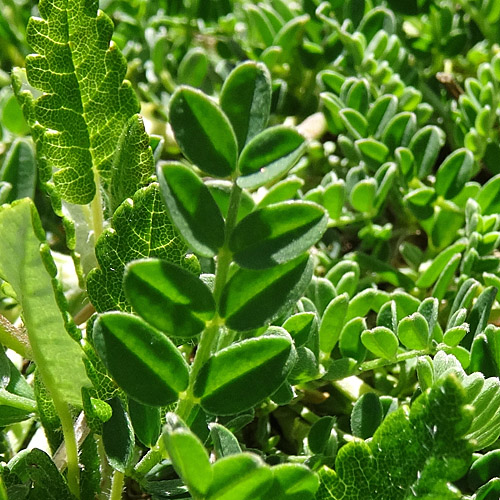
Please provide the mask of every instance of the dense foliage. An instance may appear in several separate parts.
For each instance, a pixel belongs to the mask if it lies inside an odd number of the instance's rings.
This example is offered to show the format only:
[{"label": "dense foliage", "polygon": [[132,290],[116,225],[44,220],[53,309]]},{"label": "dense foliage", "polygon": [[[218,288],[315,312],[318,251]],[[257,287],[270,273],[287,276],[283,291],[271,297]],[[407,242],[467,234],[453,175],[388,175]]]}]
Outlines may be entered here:
[{"label": "dense foliage", "polygon": [[176,1],[118,0],[8,0],[0,11],[0,344],[0,500],[165,498],[209,500],[499,499],[500,486],[500,0],[261,0]]}]

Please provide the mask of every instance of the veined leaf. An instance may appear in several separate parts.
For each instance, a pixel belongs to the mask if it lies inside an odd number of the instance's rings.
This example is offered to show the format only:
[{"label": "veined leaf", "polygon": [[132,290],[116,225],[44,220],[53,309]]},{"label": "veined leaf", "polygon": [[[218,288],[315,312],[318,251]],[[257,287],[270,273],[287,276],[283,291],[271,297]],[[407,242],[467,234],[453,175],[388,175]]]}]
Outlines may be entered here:
[{"label": "veined leaf", "polygon": [[63,0],[42,0],[38,6],[42,18],[30,18],[26,34],[27,42],[37,53],[26,58],[26,70],[29,83],[43,94],[37,97],[24,94],[24,99],[32,100],[27,120],[34,131],[39,153],[48,166],[43,171],[42,182],[48,182],[51,176],[60,196],[71,203],[86,204],[92,201],[96,192],[96,179],[99,174],[107,183],[110,179],[112,162],[120,136],[130,118],[139,111],[139,103],[129,83],[123,80],[126,72],[126,61],[112,41],[113,25],[108,16],[98,9],[98,1],[77,0],[70,2]]},{"label": "veined leaf", "polygon": [[112,220],[112,228],[105,230],[96,245],[96,256],[100,267],[90,272],[87,279],[87,291],[90,299],[98,312],[116,309],[125,310],[130,310],[130,306],[127,302],[122,285],[124,269],[127,263],[138,258],[156,257],[178,264],[183,267],[194,271],[198,270],[197,262],[193,260],[189,261],[184,257],[188,249],[178,235],[167,215],[157,183],[153,183],[136,192],[132,200],[126,200],[116,211]]},{"label": "veined leaf", "polygon": [[203,171],[213,176],[223,178],[231,175],[236,166],[238,146],[236,137],[228,118],[210,98],[202,92],[193,88],[181,86],[173,94],[169,103],[169,118],[177,141],[185,156]]},{"label": "veined leaf", "polygon": [[271,77],[266,66],[262,64],[248,61],[237,66],[226,79],[221,91],[220,106],[230,120],[237,138],[240,152],[252,138],[263,130],[268,122],[271,104]]},{"label": "veined leaf", "polygon": [[205,322],[211,319],[215,313],[215,304],[211,291],[198,277],[174,264],[156,259],[134,261],[127,265],[124,277],[124,284],[126,296],[134,310],[152,326],[172,336],[187,337],[195,335],[201,332],[205,326]]},{"label": "veined leaf", "polygon": [[229,279],[222,292],[219,309],[220,314],[230,328],[238,330],[247,330],[263,326],[278,316],[282,310],[301,296],[310,282],[312,275],[312,262],[306,254],[287,263],[279,265],[269,269],[259,270],[240,269]]},{"label": "veined leaf", "polygon": [[[0,211],[0,223],[3,233],[0,243],[0,277],[7,281],[15,292],[23,311],[23,316],[35,362],[45,384],[52,394],[56,394],[60,399],[78,407],[82,406],[81,387],[90,385],[83,363],[83,352],[75,341],[71,338],[66,330],[62,314],[57,303],[51,277],[45,268],[40,251],[40,236],[45,237],[40,221],[32,203],[29,199],[23,199],[10,206],[4,206]],[[50,258],[50,265],[56,267],[48,254],[45,259]]]},{"label": "veined leaf", "polygon": [[320,206],[310,202],[302,201],[293,201],[275,204],[256,210],[239,222],[232,232],[229,244],[231,250],[234,254],[234,259],[241,267],[259,269],[266,268],[289,261],[307,250],[318,241],[326,230],[328,221],[328,216]]},{"label": "veined leaf", "polygon": [[219,209],[208,188],[196,174],[189,168],[177,162],[170,162],[158,168],[158,174],[162,195],[170,217],[179,229],[182,236],[193,249],[202,256],[211,257],[215,255],[224,242],[224,221]]},{"label": "veined leaf", "polygon": [[261,402],[277,390],[286,379],[292,368],[295,361],[295,351],[291,337],[285,330],[279,327],[272,327],[262,336],[243,340],[219,351],[210,357],[206,364],[202,367],[195,381],[194,390],[194,395],[202,400],[200,404],[205,411],[218,415],[232,415],[250,409]]},{"label": "veined leaf", "polygon": [[465,436],[472,420],[472,410],[465,406],[466,400],[464,392],[456,378],[452,374],[439,382],[433,388],[416,399],[409,412],[401,408],[390,414],[379,427],[370,441],[353,441],[342,447],[337,455],[335,471],[323,466],[319,473],[321,484],[316,496],[316,500],[355,500],[369,496],[372,500],[405,499],[412,495],[418,498],[444,498],[439,494],[448,490],[448,483],[461,477],[467,470],[471,457],[472,449]]},{"label": "veined leaf", "polygon": [[98,317],[93,329],[93,339],[96,350],[108,371],[122,389],[131,397],[144,404],[154,406],[164,406],[176,401],[179,393],[187,388],[189,375],[187,364],[174,344],[165,335],[151,327],[137,316],[119,312],[108,312]]}]

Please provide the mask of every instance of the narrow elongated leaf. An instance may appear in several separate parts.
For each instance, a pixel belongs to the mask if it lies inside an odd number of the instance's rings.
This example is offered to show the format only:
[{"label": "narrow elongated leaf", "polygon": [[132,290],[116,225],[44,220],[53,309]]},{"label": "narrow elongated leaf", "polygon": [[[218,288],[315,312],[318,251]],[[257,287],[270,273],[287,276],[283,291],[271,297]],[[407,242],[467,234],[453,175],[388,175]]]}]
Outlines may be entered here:
[{"label": "narrow elongated leaf", "polygon": [[221,91],[220,105],[232,124],[238,143],[240,152],[252,138],[263,130],[267,124],[269,117],[271,102],[271,78],[267,66],[249,61],[237,66],[226,79]]},{"label": "narrow elongated leaf", "polygon": [[102,361],[111,375],[122,389],[131,397],[144,404],[155,406],[164,406],[177,400],[179,392],[184,391],[188,384],[188,367],[181,354],[173,343],[163,334],[154,329],[138,317],[126,313],[110,312],[99,316],[94,326],[93,333],[94,345]]},{"label": "narrow elongated leaf", "polygon": [[[40,236],[44,235],[38,215],[30,199],[23,199],[10,206],[4,206],[0,211],[0,223],[3,233],[0,243],[0,275],[13,289],[22,308],[24,322],[28,335],[35,362],[47,388],[61,399],[78,407],[82,406],[81,393],[82,387],[90,385],[83,363],[83,352],[75,341],[71,338],[66,330],[62,315],[57,303],[50,275],[46,270],[40,252]],[[51,267],[56,265],[51,260]]]},{"label": "narrow elongated leaf", "polygon": [[238,330],[246,330],[262,326],[280,314],[283,309],[300,297],[308,285],[312,276],[312,262],[306,254],[287,263],[264,270],[252,270],[240,269],[232,276],[222,291],[219,309],[219,314],[224,318],[227,325],[231,328]]},{"label": "narrow elongated leaf", "polygon": [[319,330],[319,338],[320,348],[322,352],[329,353],[331,352],[338,340],[343,327],[349,303],[349,296],[345,293],[334,298],[328,305],[322,317]]},{"label": "narrow elongated leaf", "polygon": [[240,266],[255,269],[262,269],[286,262],[298,256],[317,242],[327,229],[328,216],[322,208],[314,203],[303,201],[293,201],[271,205],[255,211],[240,221],[232,232],[229,245],[231,250],[234,254],[234,259]]},{"label": "narrow elongated leaf", "polygon": [[176,265],[157,259],[134,261],[127,266],[124,277],[124,285],[127,298],[133,309],[149,323],[156,328],[173,336],[186,337],[195,335],[203,330],[206,321],[210,320],[215,313],[215,303],[210,289],[199,279],[194,275]]},{"label": "narrow elongated leaf", "polygon": [[225,177],[230,176],[236,167],[237,153],[238,149],[236,137],[228,118],[221,110],[207,95],[196,89],[184,86],[180,86],[171,97],[169,104],[169,118],[177,141],[182,151],[187,158],[205,172],[216,177]]},{"label": "narrow elongated leaf", "polygon": [[436,174],[436,185],[435,183],[436,192],[448,199],[450,199],[457,195],[464,187],[466,182],[469,180],[473,172],[474,157],[471,152],[463,148],[455,151],[446,158],[439,168]]},{"label": "narrow elongated leaf", "polygon": [[295,351],[291,337],[283,328],[273,327],[263,336],[244,340],[219,351],[210,358],[200,371],[195,381],[194,390],[194,396],[201,398],[200,404],[207,412],[220,415],[229,415],[238,413],[254,407],[275,392],[286,379],[295,361]]},{"label": "narrow elongated leaf", "polygon": [[241,175],[237,180],[237,184],[243,188],[255,188],[263,185],[270,181],[275,179],[286,173],[300,158],[304,152],[306,146],[305,139],[295,130],[285,126],[279,125],[267,129],[255,136],[245,147],[241,153],[238,166]]},{"label": "narrow elongated leaf", "polygon": [[28,122],[33,129],[40,155],[43,159],[42,182],[48,182],[51,177],[61,197],[72,203],[83,204],[91,202],[96,192],[95,177],[100,175],[109,182],[111,166],[119,138],[131,116],[139,111],[139,103],[129,83],[123,81],[127,66],[124,58],[111,40],[113,25],[108,16],[98,9],[98,2],[79,0],[68,2],[60,0],[45,0],[40,3],[39,10],[42,18],[31,18],[28,25],[26,37],[29,44],[37,54],[27,57],[26,70],[29,83],[43,94],[37,98],[24,94],[24,99],[32,100],[29,110]]},{"label": "narrow elongated leaf", "polygon": [[224,242],[224,222],[219,209],[209,190],[195,173],[187,167],[179,163],[172,162],[161,166],[158,170],[158,175],[163,198],[170,217],[179,229],[182,236],[193,249],[202,256],[213,257]]}]

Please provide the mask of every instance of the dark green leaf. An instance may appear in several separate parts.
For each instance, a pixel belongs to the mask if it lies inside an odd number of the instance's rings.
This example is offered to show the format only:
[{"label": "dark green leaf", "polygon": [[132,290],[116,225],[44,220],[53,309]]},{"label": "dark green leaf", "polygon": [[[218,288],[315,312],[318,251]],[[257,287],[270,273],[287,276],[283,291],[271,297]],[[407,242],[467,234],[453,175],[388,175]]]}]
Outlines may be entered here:
[{"label": "dark green leaf", "polygon": [[226,79],[221,91],[220,105],[232,124],[241,151],[250,140],[264,129],[268,122],[271,103],[271,77],[266,67],[262,64],[249,61],[241,64],[234,69]]},{"label": "dark green leaf", "polygon": [[229,246],[234,255],[234,260],[242,267],[254,269],[263,269],[287,262],[298,256],[317,242],[322,236],[327,228],[328,216],[320,206],[310,202],[302,201],[293,201],[271,205],[253,212],[238,223],[231,235]]},{"label": "dark green leaf", "polygon": [[206,324],[215,314],[215,303],[210,289],[196,276],[174,264],[157,259],[133,261],[127,265],[124,277],[124,286],[127,298],[134,310],[152,326],[170,335],[180,337],[189,337],[200,333]]},{"label": "dark green leaf", "polygon": [[158,174],[162,195],[170,217],[179,230],[181,235],[194,250],[202,256],[211,257],[215,255],[224,242],[224,221],[218,207],[209,190],[198,176],[189,168],[179,163],[172,162],[162,165],[158,170]]},{"label": "dark green leaf", "polygon": [[359,398],[354,405],[351,417],[351,429],[354,436],[366,439],[371,438],[382,421],[383,416],[381,403],[377,395],[373,393],[366,393]]},{"label": "dark green leaf", "polygon": [[107,458],[111,466],[121,472],[125,472],[131,461],[134,448],[134,434],[131,421],[120,399],[116,397],[108,401],[112,409],[112,416],[107,422],[103,423],[102,432],[103,443]]},{"label": "dark green leaf", "polygon": [[247,330],[263,326],[275,318],[291,303],[297,300],[302,294],[309,283],[312,276],[312,263],[306,254],[292,261],[266,270],[254,270],[240,269],[231,277],[222,292],[219,309],[219,313],[225,320],[229,327],[238,330]]},{"label": "dark green leaf", "polygon": [[161,420],[160,409],[157,407],[149,406],[139,403],[132,399],[129,399],[128,408],[131,421],[134,431],[141,443],[149,447],[153,447],[156,443],[160,435],[161,429]]},{"label": "dark green leaf", "polygon": [[473,171],[474,158],[471,152],[463,148],[454,151],[443,161],[436,174],[436,185],[435,183],[436,192],[445,198],[450,199],[457,195],[463,188],[472,175]]},{"label": "dark green leaf", "polygon": [[238,149],[236,137],[228,118],[210,98],[200,91],[189,87],[180,86],[171,97],[169,104],[169,118],[177,141],[182,151],[188,159],[203,171],[216,177],[226,177],[231,175],[236,168],[237,154]]},{"label": "dark green leaf", "polygon": [[437,158],[440,150],[444,143],[445,137],[442,130],[435,126],[430,125],[421,129],[415,134],[410,143],[409,147],[413,153],[417,170],[417,177],[421,179],[430,174]]},{"label": "dark green leaf", "polygon": [[241,153],[238,164],[240,175],[237,180],[237,184],[243,188],[255,188],[263,185],[285,174],[300,158],[304,152],[306,146],[305,139],[295,130],[285,126],[280,125],[266,129],[257,135],[246,145]]},{"label": "dark green leaf", "polygon": [[316,315],[311,312],[300,312],[302,313],[295,314],[289,317],[282,325],[285,330],[290,334],[294,341],[295,346],[298,347],[304,345],[317,330],[318,326],[317,325]]},{"label": "dark green leaf", "polygon": [[272,394],[284,382],[295,362],[295,351],[291,338],[284,329],[277,327],[272,327],[262,336],[243,340],[219,351],[210,358],[200,371],[195,381],[194,390],[194,395],[201,399],[200,403],[205,411],[219,415],[232,415],[254,407]]},{"label": "dark green leaf", "polygon": [[318,420],[312,425],[308,435],[308,445],[313,454],[320,454],[330,456],[335,456],[338,444],[337,439],[337,434],[333,427],[335,423],[335,417],[325,416]]},{"label": "dark green leaf", "polygon": [[344,321],[349,303],[349,296],[345,293],[334,298],[327,307],[322,317],[319,330],[319,339],[321,351],[328,354],[331,352],[338,340],[341,332],[344,325]]},{"label": "dark green leaf", "polygon": [[155,406],[164,406],[177,400],[179,392],[184,391],[188,384],[188,367],[181,354],[173,343],[163,334],[154,329],[138,317],[125,313],[111,312],[100,315],[94,325],[93,334],[94,345],[101,359],[111,375],[129,396],[144,404]]}]

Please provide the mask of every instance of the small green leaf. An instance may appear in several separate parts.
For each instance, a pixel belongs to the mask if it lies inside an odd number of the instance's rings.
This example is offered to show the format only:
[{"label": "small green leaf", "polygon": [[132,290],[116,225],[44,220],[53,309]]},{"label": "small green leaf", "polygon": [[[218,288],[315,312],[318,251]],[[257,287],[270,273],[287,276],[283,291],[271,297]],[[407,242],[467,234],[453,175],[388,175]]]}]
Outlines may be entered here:
[{"label": "small green leaf", "polygon": [[257,135],[246,145],[241,153],[238,165],[240,176],[237,180],[237,184],[243,188],[255,188],[263,185],[283,175],[296,164],[305,151],[306,145],[305,139],[295,130],[285,126],[280,125],[266,129]]},{"label": "small green leaf", "polygon": [[236,137],[228,118],[210,98],[200,91],[186,86],[180,86],[171,97],[169,104],[169,119],[179,146],[186,157],[203,171],[213,176],[223,178],[231,175],[236,168],[237,154],[238,149]]},{"label": "small green leaf", "polygon": [[368,123],[365,117],[359,112],[353,109],[348,108],[344,108],[339,113],[342,121],[347,129],[354,139],[361,139],[366,137],[368,128]]},{"label": "small green leaf", "polygon": [[497,195],[500,191],[500,173],[486,182],[482,187],[477,197],[477,201],[481,208],[481,214],[486,215],[500,213],[500,197]]},{"label": "small green leaf", "polygon": [[361,335],[361,340],[364,346],[374,354],[379,357],[386,359],[394,359],[395,355],[396,355],[399,343],[397,338],[393,331],[388,328],[382,326],[378,326],[370,330],[365,330]]},{"label": "small green leaf", "polygon": [[267,492],[272,485],[273,475],[270,468],[256,455],[248,453],[240,453],[242,454],[228,456],[216,461],[213,467],[213,480],[210,489],[206,498],[208,500],[265,500]]},{"label": "small green leaf", "polygon": [[420,180],[430,174],[441,148],[444,144],[445,138],[444,132],[436,126],[430,125],[419,130],[412,139],[409,146],[413,154],[417,170],[417,176]]},{"label": "small green leaf", "polygon": [[178,228],[182,236],[193,249],[202,256],[211,257],[215,255],[224,242],[224,221],[218,207],[209,190],[198,176],[189,168],[179,163],[173,162],[162,165],[158,170],[158,176],[162,195],[170,217]]},{"label": "small green leaf", "polygon": [[385,129],[382,138],[383,141],[390,151],[393,151],[400,146],[405,147],[407,146],[414,135],[417,128],[417,122],[415,114],[410,112],[404,112],[396,115],[390,120]]},{"label": "small green leaf", "polygon": [[308,446],[312,453],[316,454],[320,454],[328,456],[335,456],[338,445],[337,434],[334,428],[335,418],[330,416],[324,416],[315,422],[311,427],[308,434]]},{"label": "small green leaf", "polygon": [[464,187],[466,182],[469,180],[473,173],[474,158],[471,152],[466,149],[462,148],[453,152],[443,161],[436,174],[436,182],[435,187],[438,194],[448,199],[455,197]]},{"label": "small green leaf", "polygon": [[297,300],[302,294],[311,280],[312,274],[312,262],[307,255],[303,255],[287,263],[264,270],[255,270],[239,269],[229,280],[222,291],[219,309],[219,313],[229,327],[238,330],[247,330],[263,326],[275,318],[291,303]]},{"label": "small green leaf", "polygon": [[419,350],[428,348],[430,337],[429,326],[423,315],[417,312],[401,320],[398,326],[398,336],[401,342],[409,349],[415,349]]},{"label": "small green leaf", "polygon": [[128,406],[130,417],[134,431],[138,439],[146,446],[151,448],[156,444],[161,432],[161,419],[160,408],[141,404],[133,399],[129,399]]},{"label": "small green leaf", "polygon": [[178,83],[187,85],[198,88],[202,85],[208,71],[209,65],[209,60],[205,51],[199,47],[194,47],[186,53],[180,62],[178,69]]},{"label": "small green leaf", "polygon": [[364,318],[357,317],[352,319],[345,324],[340,335],[339,346],[342,356],[356,359],[358,362],[362,362],[366,356],[366,348],[361,341],[361,334],[366,328],[366,323]]},{"label": "small green leaf", "polygon": [[343,180],[339,180],[334,182],[327,186],[324,192],[323,197],[323,207],[327,210],[329,215],[332,220],[336,220],[339,219],[342,213],[342,209],[344,204],[345,192],[345,184]]},{"label": "small green leaf", "polygon": [[94,325],[93,336],[95,348],[108,371],[122,389],[131,397],[144,404],[154,406],[164,406],[176,401],[179,393],[185,390],[188,384],[188,367],[180,352],[172,342],[163,334],[154,329],[138,317],[126,313],[110,312],[100,315]]},{"label": "small green leaf", "polygon": [[467,333],[470,331],[469,325],[466,323],[458,326],[455,326],[447,330],[446,331],[443,336],[443,342],[449,346],[452,347],[458,346]]},{"label": "small green leaf", "polygon": [[361,155],[364,160],[368,163],[373,163],[376,165],[380,165],[386,160],[389,153],[389,150],[385,144],[374,139],[369,138],[367,139],[360,139],[354,142],[357,148],[358,148]]},{"label": "small green leaf", "polygon": [[467,475],[467,481],[472,490],[475,490],[492,479],[497,476],[497,472],[500,468],[500,450],[496,449],[488,452],[474,461]]},{"label": "small green leaf", "polygon": [[133,456],[134,446],[134,433],[130,419],[124,408],[123,404],[119,398],[115,397],[107,402],[110,406],[112,410],[112,415],[110,419],[103,423],[102,430],[102,439],[107,458],[111,466],[115,469],[124,472],[128,467]]},{"label": "small green leaf", "polygon": [[202,408],[209,413],[220,415],[232,415],[254,407],[272,394],[284,382],[295,362],[295,351],[291,337],[284,329],[277,327],[271,327],[264,336],[247,339],[223,349],[212,355],[201,369],[195,381],[194,388],[194,395],[199,398]]},{"label": "small green leaf", "polygon": [[124,277],[124,287],[127,298],[133,309],[152,326],[170,335],[178,337],[189,337],[200,333],[206,324],[215,314],[215,303],[210,289],[196,276],[174,264],[157,259],[133,261],[127,265]]},{"label": "small green leaf", "polygon": [[293,315],[288,318],[282,326],[289,333],[293,339],[296,347],[299,347],[305,344],[314,333],[317,332],[317,324],[316,315],[311,312],[302,312]]},{"label": "small green leaf", "polygon": [[364,394],[358,399],[354,405],[351,416],[351,429],[354,436],[366,439],[371,438],[382,421],[383,415],[382,406],[379,398],[376,394],[368,392]]},{"label": "small green leaf", "polygon": [[369,213],[373,210],[377,188],[377,184],[374,178],[369,178],[360,181],[355,185],[350,194],[350,203],[355,210],[365,213]]},{"label": "small green leaf", "polygon": [[266,494],[268,499],[297,500],[314,500],[316,491],[319,486],[319,481],[316,475],[307,466],[300,464],[285,463],[274,466],[272,469],[274,480],[272,487]]},{"label": "small green leaf", "polygon": [[368,128],[369,126],[368,132],[376,138],[380,138],[388,123],[397,111],[398,100],[395,96],[386,94],[387,95],[380,96],[373,104],[367,114]]},{"label": "small green leaf", "polygon": [[237,66],[227,77],[221,90],[220,105],[232,124],[241,151],[250,140],[264,129],[268,122],[271,103],[271,77],[265,65],[248,61]]},{"label": "small green leaf", "polygon": [[212,482],[213,474],[207,451],[198,437],[173,413],[167,413],[165,430],[162,437],[169,456],[176,471],[188,487],[192,493],[202,496],[206,495]]},{"label": "small green leaf", "polygon": [[233,253],[234,259],[241,267],[255,269],[263,269],[287,262],[298,256],[315,244],[322,236],[326,230],[328,221],[328,216],[320,206],[310,202],[302,201],[291,201],[272,205],[256,210],[239,222],[232,232],[229,244],[230,249]]},{"label": "small green leaf", "polygon": [[210,434],[214,447],[216,455],[218,459],[230,455],[238,454],[242,452],[241,448],[237,439],[231,431],[222,425],[214,422],[214,423],[209,424]]},{"label": "small green leaf", "polygon": [[340,336],[344,323],[349,303],[349,296],[345,293],[334,298],[328,305],[322,317],[319,330],[319,339],[321,351],[329,354],[335,346]]}]

